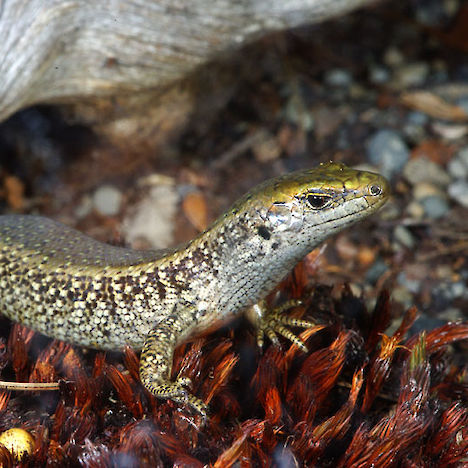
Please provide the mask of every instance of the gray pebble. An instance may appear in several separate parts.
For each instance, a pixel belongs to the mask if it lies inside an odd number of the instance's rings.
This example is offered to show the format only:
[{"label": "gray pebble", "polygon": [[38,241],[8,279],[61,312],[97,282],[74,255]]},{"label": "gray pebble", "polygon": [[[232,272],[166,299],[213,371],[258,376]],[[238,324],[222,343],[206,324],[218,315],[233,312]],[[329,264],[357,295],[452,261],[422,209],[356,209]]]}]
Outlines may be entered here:
[{"label": "gray pebble", "polygon": [[411,201],[406,207],[406,212],[411,218],[418,219],[422,219],[424,216],[424,209],[420,202],[415,201]]},{"label": "gray pebble", "polygon": [[463,147],[465,148],[460,149],[456,155],[450,160],[447,167],[450,174],[453,178],[459,179],[468,178],[468,147]]},{"label": "gray pebble", "polygon": [[436,298],[442,302],[447,304],[452,302],[456,299],[462,299],[468,297],[468,288],[463,282],[459,281],[457,282],[443,282],[436,285],[432,291],[433,298]]},{"label": "gray pebble", "polygon": [[390,73],[388,69],[382,66],[375,65],[370,68],[369,73],[369,81],[374,84],[378,85],[386,83],[390,80]]},{"label": "gray pebble", "polygon": [[119,213],[121,205],[122,198],[122,194],[116,187],[109,185],[103,185],[96,190],[93,195],[93,203],[96,210],[100,213],[107,216],[113,216]]},{"label": "gray pebble", "polygon": [[462,161],[466,168],[467,167],[468,169],[468,147],[463,147],[457,154],[457,158],[461,161]]},{"label": "gray pebble", "polygon": [[462,310],[456,307],[449,307],[440,313],[439,312],[438,317],[439,317],[446,322],[463,320],[464,319],[464,315]]},{"label": "gray pebble", "polygon": [[449,209],[449,205],[445,199],[441,197],[437,196],[430,196],[421,200],[420,202],[424,210],[425,215],[429,218],[433,219],[437,219],[443,217],[448,213]]},{"label": "gray pebble", "polygon": [[405,88],[413,86],[419,86],[423,85],[426,81],[429,73],[429,65],[425,62],[416,62],[407,64],[406,64],[398,68],[395,73],[394,80],[396,85],[402,88]]},{"label": "gray pebble", "polygon": [[414,300],[413,296],[409,290],[406,287],[402,286],[395,286],[392,291],[392,299],[397,302],[401,304],[406,308],[410,307],[410,306],[414,305]]},{"label": "gray pebble", "polygon": [[365,277],[367,282],[373,284],[375,284],[382,274],[383,274],[388,270],[388,266],[381,258],[377,258],[373,264],[368,270]]},{"label": "gray pebble", "polygon": [[409,158],[409,151],[407,145],[398,132],[391,130],[385,129],[378,131],[371,136],[367,143],[367,158],[372,165],[378,166],[380,170],[385,176],[390,177],[402,170]]},{"label": "gray pebble", "polygon": [[463,179],[467,178],[468,174],[468,167],[465,167],[465,166],[462,161],[456,158],[452,158],[449,162],[447,166],[448,171],[451,176],[456,179]]},{"label": "gray pebble", "polygon": [[417,293],[420,291],[421,285],[421,280],[417,279],[412,279],[408,278],[408,277],[404,271],[400,273],[399,273],[397,277],[397,283],[404,287],[409,291],[413,293]]},{"label": "gray pebble", "polygon": [[308,132],[313,129],[314,125],[314,118],[309,108],[306,104],[299,90],[298,86],[295,86],[292,93],[289,98],[284,112],[286,120],[292,123],[297,125],[305,131]]},{"label": "gray pebble", "polygon": [[395,47],[392,46],[387,49],[384,54],[383,59],[384,63],[390,67],[394,67],[399,66],[403,64],[405,59],[401,51]]},{"label": "gray pebble", "polygon": [[468,97],[463,97],[457,100],[456,100],[455,104],[463,109],[468,116]]},{"label": "gray pebble", "polygon": [[85,195],[82,199],[78,205],[75,210],[75,214],[77,218],[81,219],[86,217],[89,213],[90,214],[93,209],[93,201],[92,199],[89,195]]},{"label": "gray pebble", "polygon": [[468,208],[468,181],[460,179],[450,184],[448,188],[448,193],[451,198],[460,205],[464,207]]},{"label": "gray pebble", "polygon": [[444,198],[445,192],[440,188],[434,184],[427,182],[420,182],[413,186],[413,198],[418,201],[431,196],[438,196]]},{"label": "gray pebble", "polygon": [[410,249],[412,249],[413,248],[415,244],[415,240],[411,233],[405,226],[401,225],[397,225],[394,230],[394,236],[397,241],[404,246]]},{"label": "gray pebble", "polygon": [[417,125],[419,126],[423,126],[427,124],[429,120],[429,118],[427,114],[417,111],[413,111],[408,114],[406,119],[409,124]]},{"label": "gray pebble", "polygon": [[424,157],[412,159],[404,166],[403,173],[406,179],[413,185],[422,182],[427,182],[438,186],[445,187],[450,183],[451,179],[445,170],[441,166],[430,160]]},{"label": "gray pebble", "polygon": [[325,83],[330,86],[337,87],[343,87],[345,88],[350,86],[353,80],[352,76],[348,70],[344,69],[340,69],[332,69],[326,72],[324,78]]}]

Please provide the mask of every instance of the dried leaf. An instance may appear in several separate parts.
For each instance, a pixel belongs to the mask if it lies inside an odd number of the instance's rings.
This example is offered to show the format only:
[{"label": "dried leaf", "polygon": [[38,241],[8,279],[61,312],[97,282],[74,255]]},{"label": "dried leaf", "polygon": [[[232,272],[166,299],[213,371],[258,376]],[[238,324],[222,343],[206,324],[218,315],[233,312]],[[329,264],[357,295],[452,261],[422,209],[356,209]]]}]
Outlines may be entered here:
[{"label": "dried leaf", "polygon": [[452,104],[448,102],[441,97],[429,91],[417,91],[404,92],[400,97],[402,103],[410,108],[424,113],[434,118],[443,119],[451,121],[463,122],[468,121],[468,115],[463,108]]},{"label": "dried leaf", "polygon": [[188,219],[191,223],[197,230],[202,231],[207,227],[207,207],[206,200],[204,196],[201,192],[191,192],[185,196],[183,201],[182,206],[184,213]]},{"label": "dried leaf", "polygon": [[5,177],[4,181],[4,185],[6,193],[6,197],[9,207],[15,211],[21,211],[24,206],[24,185],[22,181],[18,177],[10,175]]}]

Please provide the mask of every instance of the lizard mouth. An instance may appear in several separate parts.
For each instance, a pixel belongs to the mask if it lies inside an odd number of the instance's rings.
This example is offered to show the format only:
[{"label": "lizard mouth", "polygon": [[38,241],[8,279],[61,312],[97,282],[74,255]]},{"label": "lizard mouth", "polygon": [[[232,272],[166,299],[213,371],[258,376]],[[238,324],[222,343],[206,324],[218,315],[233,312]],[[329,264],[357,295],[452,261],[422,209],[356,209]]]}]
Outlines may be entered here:
[{"label": "lizard mouth", "polygon": [[379,186],[379,193],[369,194],[364,194],[344,203],[349,203],[356,202],[363,199],[366,203],[361,205],[359,208],[351,210],[347,213],[325,221],[321,223],[321,226],[329,225],[334,223],[345,224],[349,221],[353,222],[369,215],[376,211],[388,201],[388,188]]}]

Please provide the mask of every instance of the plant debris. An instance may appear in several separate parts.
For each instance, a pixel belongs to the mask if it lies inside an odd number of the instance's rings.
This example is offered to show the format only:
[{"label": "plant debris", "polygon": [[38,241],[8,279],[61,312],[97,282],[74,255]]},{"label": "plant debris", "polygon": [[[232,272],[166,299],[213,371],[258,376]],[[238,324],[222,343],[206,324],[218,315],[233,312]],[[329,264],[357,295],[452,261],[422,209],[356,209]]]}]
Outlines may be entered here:
[{"label": "plant debris", "polygon": [[[302,264],[282,287],[282,295],[301,296],[306,305],[302,310],[307,319],[313,319],[317,310],[323,322],[301,334],[310,351],[307,355],[293,345],[280,350],[269,343],[262,354],[257,350],[255,332],[241,319],[232,330],[225,328],[179,347],[174,358],[173,376],[181,374],[192,378],[194,393],[210,404],[211,413],[205,425],[189,410],[171,402],[156,399],[141,386],[138,379],[138,356],[128,347],[123,354],[86,351],[32,333],[20,325],[12,326],[8,340],[3,337],[3,377],[26,381],[61,380],[59,392],[21,393],[1,392],[0,430],[21,426],[34,436],[35,443],[27,466],[181,466],[229,466],[247,459],[250,466],[270,466],[284,457],[311,466],[393,466],[404,463],[414,466],[460,466],[468,451],[468,387],[466,363],[459,362],[452,346],[468,338],[468,324],[453,323],[408,337],[408,333],[417,316],[416,308],[407,310],[399,327],[388,336],[386,329],[391,320],[392,308],[388,293],[383,290],[372,312],[345,286],[338,298],[332,300],[330,288],[311,287]],[[0,463],[8,467],[12,457],[0,449]]]}]

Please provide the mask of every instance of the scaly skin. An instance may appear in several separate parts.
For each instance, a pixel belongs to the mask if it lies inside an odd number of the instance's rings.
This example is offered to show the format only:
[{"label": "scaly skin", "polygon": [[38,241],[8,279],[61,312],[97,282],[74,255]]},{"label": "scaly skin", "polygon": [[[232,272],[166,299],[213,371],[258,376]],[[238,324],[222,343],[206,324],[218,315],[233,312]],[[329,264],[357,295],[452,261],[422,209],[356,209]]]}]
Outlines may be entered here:
[{"label": "scaly skin", "polygon": [[206,405],[186,390],[189,380],[181,377],[175,382],[170,380],[174,348],[191,335],[210,328],[249,308],[261,332],[273,337],[275,330],[300,344],[284,324],[306,326],[307,322],[265,317],[260,307],[252,307],[264,298],[274,287],[309,251],[330,236],[376,211],[387,199],[389,192],[387,180],[377,174],[349,169],[342,164],[326,163],[316,168],[285,175],[263,183],[244,196],[204,232],[187,244],[171,251],[139,251],[111,246],[96,241],[70,228],[43,217],[14,215],[0,216],[0,307],[5,315],[48,336],[83,346],[101,349],[120,349],[126,344],[141,350],[140,375],[142,382],[154,395],[190,405],[202,415],[206,415]]}]

